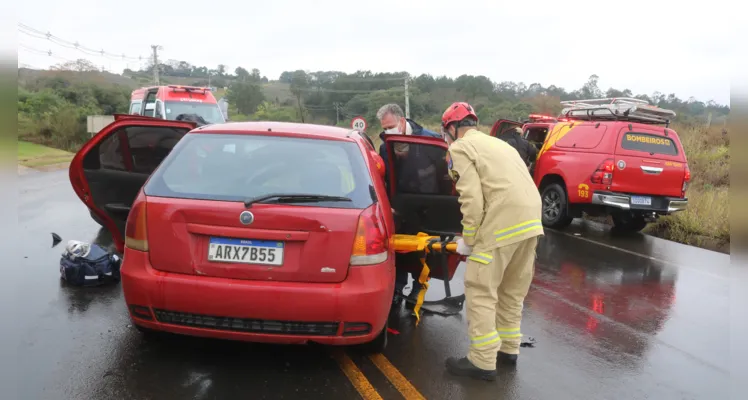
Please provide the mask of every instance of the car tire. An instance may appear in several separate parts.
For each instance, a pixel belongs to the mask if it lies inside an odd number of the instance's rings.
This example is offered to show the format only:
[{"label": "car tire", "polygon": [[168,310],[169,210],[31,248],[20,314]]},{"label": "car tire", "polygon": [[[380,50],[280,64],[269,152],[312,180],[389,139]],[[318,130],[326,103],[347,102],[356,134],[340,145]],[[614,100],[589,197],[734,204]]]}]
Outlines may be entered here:
[{"label": "car tire", "polygon": [[618,215],[614,214],[612,217],[614,230],[625,233],[634,233],[639,232],[645,228],[648,223],[643,216],[637,216],[622,214],[624,215]]},{"label": "car tire", "polygon": [[542,206],[542,222],[544,226],[552,228],[565,228],[573,221],[573,217],[569,216],[568,203],[568,196],[563,186],[557,183],[553,183],[544,187],[541,194]]},{"label": "car tire", "polygon": [[376,354],[384,352],[387,346],[388,342],[388,322],[386,322],[384,327],[374,340],[370,342],[366,343],[361,346],[362,351],[367,354]]}]

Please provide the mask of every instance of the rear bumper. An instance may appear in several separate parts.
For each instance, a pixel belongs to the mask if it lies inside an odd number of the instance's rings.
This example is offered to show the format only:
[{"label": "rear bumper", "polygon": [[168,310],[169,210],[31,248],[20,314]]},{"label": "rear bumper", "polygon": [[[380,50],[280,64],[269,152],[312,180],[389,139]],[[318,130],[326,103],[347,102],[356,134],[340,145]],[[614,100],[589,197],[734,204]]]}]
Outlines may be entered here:
[{"label": "rear bumper", "polygon": [[[126,249],[121,270],[124,295],[133,323],[144,328],[186,335],[245,341],[288,344],[301,344],[313,342],[329,345],[349,345],[370,342],[381,332],[389,315],[394,287],[394,261],[391,256],[387,263],[374,266],[351,267],[346,280],[340,283],[317,284],[241,280],[177,274],[155,270],[151,265],[147,253]],[[366,333],[343,333],[352,323],[369,324]]]},{"label": "rear bumper", "polygon": [[670,214],[676,212],[685,210],[687,208],[688,198],[681,198],[658,196],[646,196],[651,198],[651,205],[646,205],[632,204],[631,200],[632,195],[628,194],[612,192],[595,191],[592,195],[592,204],[600,205],[630,211],[653,212],[660,214]]}]

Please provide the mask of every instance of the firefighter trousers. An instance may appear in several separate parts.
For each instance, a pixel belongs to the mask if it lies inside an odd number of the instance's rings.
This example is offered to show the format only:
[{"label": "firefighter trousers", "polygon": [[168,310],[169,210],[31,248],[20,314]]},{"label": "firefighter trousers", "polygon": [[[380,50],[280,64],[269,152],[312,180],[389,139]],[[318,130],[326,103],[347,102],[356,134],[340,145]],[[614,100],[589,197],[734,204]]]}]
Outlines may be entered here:
[{"label": "firefighter trousers", "polygon": [[468,331],[471,343],[468,358],[476,367],[487,370],[496,369],[497,352],[512,354],[518,354],[522,336],[520,328],[524,300],[527,294],[533,277],[538,237],[533,237],[523,241],[487,252],[475,252],[468,257],[465,275],[465,288]]}]

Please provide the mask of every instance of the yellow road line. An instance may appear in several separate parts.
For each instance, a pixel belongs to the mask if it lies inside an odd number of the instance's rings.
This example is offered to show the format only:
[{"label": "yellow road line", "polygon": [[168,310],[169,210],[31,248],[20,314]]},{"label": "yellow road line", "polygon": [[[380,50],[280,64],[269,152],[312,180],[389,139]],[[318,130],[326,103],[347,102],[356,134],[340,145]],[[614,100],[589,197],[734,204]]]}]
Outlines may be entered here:
[{"label": "yellow road line", "polygon": [[349,357],[342,351],[338,350],[333,352],[332,356],[337,362],[343,372],[364,400],[382,400],[382,398],[361,371]]},{"label": "yellow road line", "polygon": [[403,396],[407,400],[415,400],[426,399],[413,385],[408,379],[404,377],[400,371],[393,365],[390,362],[383,354],[375,354],[368,357],[397,389]]}]

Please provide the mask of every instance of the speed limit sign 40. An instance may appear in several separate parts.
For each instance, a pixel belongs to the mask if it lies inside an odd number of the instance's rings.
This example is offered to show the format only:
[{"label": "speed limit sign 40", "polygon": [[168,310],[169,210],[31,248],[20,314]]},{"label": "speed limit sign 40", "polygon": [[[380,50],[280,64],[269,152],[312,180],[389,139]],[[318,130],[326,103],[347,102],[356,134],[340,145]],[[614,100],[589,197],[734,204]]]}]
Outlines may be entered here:
[{"label": "speed limit sign 40", "polygon": [[366,120],[363,117],[359,116],[352,119],[351,124],[352,129],[354,129],[362,132],[366,130],[367,126]]}]

